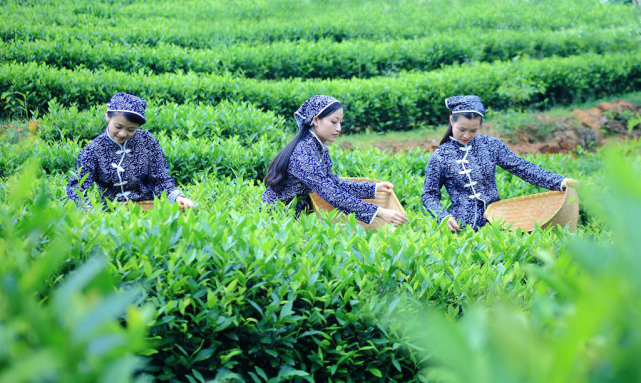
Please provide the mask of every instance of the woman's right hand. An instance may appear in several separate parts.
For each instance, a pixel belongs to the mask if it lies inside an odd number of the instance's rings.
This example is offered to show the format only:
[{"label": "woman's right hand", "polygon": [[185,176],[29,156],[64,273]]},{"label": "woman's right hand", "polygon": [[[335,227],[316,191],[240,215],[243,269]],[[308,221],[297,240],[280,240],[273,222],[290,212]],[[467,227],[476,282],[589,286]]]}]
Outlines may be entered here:
[{"label": "woman's right hand", "polygon": [[178,196],[175,200],[181,208],[182,209],[188,208],[192,208],[194,207],[194,203],[190,199],[183,197]]},{"label": "woman's right hand", "polygon": [[565,178],[562,183],[561,188],[564,191],[566,191],[568,187],[572,187],[577,188],[579,184],[579,181],[569,178]]},{"label": "woman's right hand", "polygon": [[460,228],[456,220],[453,216],[450,216],[447,221],[447,225],[449,230],[454,233],[455,232],[459,232],[460,230]]},{"label": "woman's right hand", "polygon": [[395,226],[399,226],[403,224],[408,221],[407,217],[402,213],[398,211],[390,209],[383,208],[379,208],[377,216],[385,221],[385,222],[394,224]]}]

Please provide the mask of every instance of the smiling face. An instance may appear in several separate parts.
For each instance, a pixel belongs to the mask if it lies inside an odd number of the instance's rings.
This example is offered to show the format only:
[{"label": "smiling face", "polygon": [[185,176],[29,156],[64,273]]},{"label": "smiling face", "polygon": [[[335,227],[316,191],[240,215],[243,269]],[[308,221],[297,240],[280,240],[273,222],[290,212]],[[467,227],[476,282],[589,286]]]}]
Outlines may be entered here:
[{"label": "smiling face", "polygon": [[451,115],[450,118],[450,122],[452,125],[452,135],[460,144],[466,145],[477,135],[482,123],[482,119],[481,117],[469,119],[462,115],[459,115],[455,122]]},{"label": "smiling face", "polygon": [[122,113],[117,113],[111,117],[106,114],[106,120],[108,123],[108,134],[117,142],[121,144],[132,137],[140,125],[129,121],[125,117]]},{"label": "smiling face", "polygon": [[314,126],[312,129],[314,132],[323,143],[330,142],[334,142],[340,133],[341,129],[341,125],[343,120],[343,108],[336,109],[337,110],[319,120],[318,117],[314,117]]}]

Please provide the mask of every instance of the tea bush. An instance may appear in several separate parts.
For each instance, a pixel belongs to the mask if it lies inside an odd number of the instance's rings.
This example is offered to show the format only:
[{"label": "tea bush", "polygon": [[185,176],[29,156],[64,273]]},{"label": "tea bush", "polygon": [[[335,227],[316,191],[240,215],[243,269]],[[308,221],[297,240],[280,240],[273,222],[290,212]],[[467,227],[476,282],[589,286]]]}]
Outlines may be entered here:
[{"label": "tea bush", "polygon": [[[155,105],[149,102],[146,114],[147,122],[142,128],[156,134],[165,134],[176,139],[201,138],[222,138],[234,136],[244,142],[250,143],[264,137],[269,141],[280,142],[287,132],[284,120],[270,111],[263,112],[246,103],[223,100],[214,106],[202,104],[169,104]],[[106,126],[105,117],[106,105],[97,105],[81,111],[75,106],[66,109],[53,99],[48,106],[48,112],[38,122],[39,136],[47,141],[69,140],[84,141],[92,139],[104,132]]]},{"label": "tea bush", "polygon": [[[414,379],[419,370],[418,360],[410,344],[377,322],[378,313],[391,312],[398,303],[385,297],[392,293],[407,292],[425,305],[448,308],[452,313],[464,312],[467,305],[482,298],[491,299],[504,289],[512,292],[515,302],[527,306],[533,286],[525,278],[523,263],[533,261],[533,248],[563,249],[563,232],[539,231],[527,237],[489,227],[478,234],[468,230],[460,236],[449,235],[421,213],[411,214],[412,223],[396,231],[365,232],[352,220],[342,230],[328,219],[305,215],[293,225],[291,211],[258,212],[256,203],[262,188],[241,179],[203,180],[187,188],[186,192],[208,197],[194,210],[183,214],[165,202],[144,215],[139,209],[83,213],[64,200],[62,179],[45,178],[33,195],[21,206],[2,204],[5,213],[18,219],[7,228],[19,226],[38,211],[31,206],[39,201],[49,214],[65,216],[64,220],[44,220],[47,237],[34,238],[35,245],[45,250],[51,245],[47,238],[53,233],[74,249],[67,261],[72,269],[96,252],[107,255],[108,269],[121,285],[142,285],[144,300],[157,308],[155,317],[149,326],[151,360],[146,370],[160,379],[194,380],[205,379],[253,380],[272,379],[279,381],[296,379],[344,381],[374,380],[380,371],[388,380],[405,381]],[[1,194],[3,202],[14,197],[11,189]],[[49,280],[51,288],[57,288],[59,280]]]},{"label": "tea bush", "polygon": [[[140,302],[142,292],[137,284],[122,284],[108,272],[107,253],[95,248],[85,253],[69,242],[70,237],[55,228],[66,221],[68,210],[58,208],[50,209],[53,203],[44,183],[35,183],[36,169],[33,163],[19,176],[2,183],[0,218],[0,355],[0,381],[13,381],[132,382],[135,374],[140,375],[135,381],[150,381],[138,373],[145,368],[144,360],[137,355],[148,351],[147,327],[155,315],[152,306]],[[24,204],[28,204],[28,213],[23,210]]]},{"label": "tea bush", "polygon": [[9,41],[0,47],[0,55],[4,61],[35,62],[61,68],[74,69],[80,66],[87,69],[111,69],[133,73],[141,71],[156,74],[181,71],[223,75],[227,73],[235,73],[244,77],[260,79],[283,79],[292,77],[313,78],[365,78],[394,75],[402,71],[431,71],[447,65],[479,61],[486,62],[511,59],[518,56],[530,56],[536,58],[559,56],[565,57],[589,52],[600,53],[630,51],[641,48],[638,38],[630,37],[637,32],[634,28],[595,29],[588,28],[557,31],[522,32],[518,31],[467,31],[455,34],[447,33],[409,40],[374,41],[362,39],[352,39],[337,43],[332,40],[304,40],[275,42],[266,46],[258,46],[245,43],[221,48],[203,49],[186,48],[166,43],[159,43],[152,46],[141,44],[122,44],[96,40],[90,47],[86,41],[74,39],[66,33],[49,39],[32,41],[26,40]]},{"label": "tea bush", "polygon": [[[81,109],[103,104],[126,84],[127,91],[149,99],[158,104],[200,102],[207,104],[216,104],[222,100],[246,101],[282,116],[290,116],[303,101],[313,94],[330,94],[339,99],[346,107],[346,131],[354,131],[364,127],[378,131],[410,129],[418,123],[440,123],[448,116],[443,100],[448,94],[471,93],[479,95],[487,106],[496,110],[528,106],[548,106],[558,103],[571,103],[616,92],[628,92],[639,88],[641,80],[641,53],[629,52],[603,55],[587,54],[564,58],[522,59],[506,62],[472,64],[468,66],[455,66],[427,73],[407,73],[394,78],[384,78],[341,80],[304,80],[296,79],[272,82],[213,75],[205,76],[193,74],[165,74],[152,76],[107,70],[100,71],[55,69],[45,65],[12,63],[0,65],[0,91],[8,98],[18,98],[23,94],[31,110],[45,111],[50,101],[55,98],[59,104],[66,106],[74,104]],[[0,108],[0,116],[7,116],[18,112],[9,103]]]},{"label": "tea bush", "polygon": [[[341,225],[325,214],[299,217],[282,205],[260,210],[261,182],[268,164],[294,133],[292,113],[307,97],[317,93],[335,95],[345,106],[344,132],[401,130],[446,122],[445,96],[478,93],[492,112],[545,108],[639,89],[641,79],[638,18],[629,5],[581,0],[415,1],[216,1],[164,0],[160,2],[84,0],[72,1],[11,0],[3,2],[0,30],[0,119],[38,120],[38,135],[14,134],[0,141],[0,381],[177,381],[329,382],[458,380],[557,380],[635,378],[638,308],[635,299],[634,237],[638,206],[636,174],[628,168],[638,165],[641,141],[631,141],[616,149],[626,159],[608,167],[605,152],[526,156],[546,169],[581,180],[582,201],[599,200],[582,208],[578,231],[573,234],[554,228],[526,233],[504,231],[494,225],[453,235],[425,213],[421,200],[425,167],[430,154],[419,150],[389,154],[375,148],[353,151],[330,147],[335,174],[390,180],[411,221],[396,230],[365,232],[352,215]],[[161,197],[150,212],[107,202],[106,209],[80,210],[66,198],[65,187],[80,150],[105,128],[105,104],[115,92],[134,93],[149,99],[146,128],[157,137],[168,159],[171,174],[196,207],[184,212]],[[496,176],[500,195],[505,198],[541,191],[500,169]],[[419,314],[418,326],[442,337],[440,344],[407,326]],[[102,206],[95,187],[88,193],[94,207]],[[537,353],[518,342],[526,338]],[[425,309],[432,321],[420,321]]]},{"label": "tea bush", "polygon": [[[399,3],[357,1],[324,3],[300,2],[285,0],[246,4],[235,1],[209,2],[168,2],[143,4],[135,2],[114,7],[112,2],[83,0],[65,4],[55,1],[47,4],[40,1],[10,0],[3,3],[3,13],[9,15],[0,26],[0,38],[4,41],[19,39],[37,40],[69,35],[90,45],[105,41],[133,44],[153,45],[164,43],[193,48],[212,48],[250,42],[256,45],[283,41],[332,39],[337,42],[361,38],[370,40],[413,39],[446,31],[458,34],[464,24],[465,29],[493,31],[557,31],[578,28],[604,29],[623,26],[636,27],[638,19],[630,6],[603,4],[589,0],[573,0],[561,2],[549,0],[525,3],[515,0],[460,2],[441,0],[432,2],[416,1],[403,1]],[[327,13],[331,12],[332,17],[312,17]],[[131,23],[131,17],[136,17],[136,23]]]},{"label": "tea bush", "polygon": [[640,307],[636,297],[641,290],[636,273],[641,267],[638,256],[639,238],[637,230],[641,211],[641,193],[639,157],[631,158],[617,153],[606,161],[606,176],[591,185],[581,193],[583,203],[616,233],[611,241],[574,238],[558,256],[542,250],[537,256],[541,263],[529,265],[526,270],[529,279],[537,281],[538,288],[532,300],[532,309],[527,313],[507,302],[477,304],[460,320],[454,323],[435,311],[414,319],[393,317],[392,322],[400,322],[409,339],[432,352],[432,364],[422,374],[424,379],[448,382],[462,382],[472,380],[481,382],[506,381],[559,382],[571,380],[584,381],[635,381],[641,374],[636,358],[637,351],[641,346],[639,333]]}]

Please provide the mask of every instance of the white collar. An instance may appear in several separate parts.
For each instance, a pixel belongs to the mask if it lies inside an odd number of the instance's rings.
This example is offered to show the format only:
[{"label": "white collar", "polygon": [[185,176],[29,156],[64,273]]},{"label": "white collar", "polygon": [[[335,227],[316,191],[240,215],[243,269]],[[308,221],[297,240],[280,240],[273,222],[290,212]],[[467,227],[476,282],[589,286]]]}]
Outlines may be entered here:
[{"label": "white collar", "polygon": [[470,145],[472,141],[473,140],[477,137],[476,136],[466,144],[462,144],[456,139],[452,136],[449,137],[449,138],[456,143],[457,143],[465,148],[470,147],[471,149],[471,145]]},{"label": "white collar", "polygon": [[321,145],[325,146],[325,145],[314,132],[310,129],[310,132]]},{"label": "white collar", "polygon": [[106,130],[106,134],[111,141],[118,145],[122,148],[124,147],[129,140],[130,139],[124,140],[122,144],[113,139],[109,133],[108,128],[107,126]]}]

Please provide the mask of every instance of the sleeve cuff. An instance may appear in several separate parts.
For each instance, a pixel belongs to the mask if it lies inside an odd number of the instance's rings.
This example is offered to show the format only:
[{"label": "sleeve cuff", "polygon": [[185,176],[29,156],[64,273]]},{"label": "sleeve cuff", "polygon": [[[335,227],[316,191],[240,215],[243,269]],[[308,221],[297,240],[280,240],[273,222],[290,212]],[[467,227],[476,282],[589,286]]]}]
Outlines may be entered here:
[{"label": "sleeve cuff", "polygon": [[179,189],[175,190],[171,193],[167,197],[171,204],[175,203],[176,199],[179,197],[185,197],[181,190],[177,190]]},{"label": "sleeve cuff", "polygon": [[371,220],[367,223],[371,225],[376,217],[380,209],[380,207],[377,207],[377,208],[371,219]]}]

